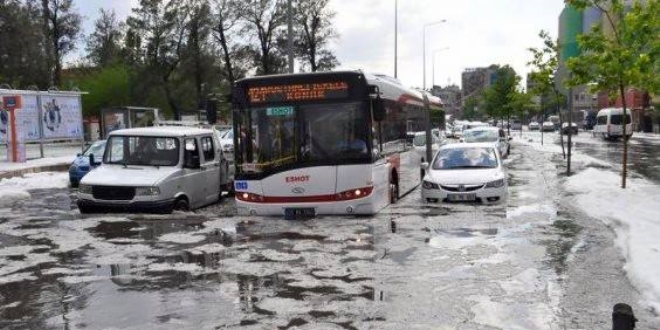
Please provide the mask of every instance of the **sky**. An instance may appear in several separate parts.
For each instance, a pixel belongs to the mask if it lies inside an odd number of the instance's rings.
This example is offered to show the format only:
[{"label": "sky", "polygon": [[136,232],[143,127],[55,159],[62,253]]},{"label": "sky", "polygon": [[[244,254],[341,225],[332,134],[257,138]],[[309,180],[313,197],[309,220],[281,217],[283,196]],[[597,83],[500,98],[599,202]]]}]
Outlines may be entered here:
[{"label": "sky", "polygon": [[[558,17],[563,7],[563,0],[398,0],[398,77],[404,85],[421,87],[423,83],[423,32],[426,25],[426,87],[431,88],[433,81],[437,85],[460,84],[461,72],[467,68],[487,66],[491,64],[510,64],[523,79],[530,70],[526,63],[532,58],[526,48],[543,46],[538,34],[542,30],[548,30],[553,37],[557,37]],[[361,69],[366,72],[394,75],[394,22],[395,0],[330,0],[332,9],[337,13],[333,24],[340,37],[330,45],[341,63],[340,69]],[[83,17],[83,28],[85,35],[90,33],[100,8],[113,8],[120,19],[124,19],[139,0],[77,0],[76,5]],[[444,19],[444,23],[427,25]],[[435,73],[432,71],[435,56]]]}]

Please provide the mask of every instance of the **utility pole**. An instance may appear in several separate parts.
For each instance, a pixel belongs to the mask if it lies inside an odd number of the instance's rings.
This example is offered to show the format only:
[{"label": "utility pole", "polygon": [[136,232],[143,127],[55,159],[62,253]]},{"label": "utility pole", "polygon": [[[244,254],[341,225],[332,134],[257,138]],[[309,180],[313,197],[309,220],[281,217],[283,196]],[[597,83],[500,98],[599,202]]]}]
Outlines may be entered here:
[{"label": "utility pole", "polygon": [[289,73],[294,73],[294,62],[293,41],[293,21],[292,4],[292,0],[288,0],[288,56],[288,65]]},{"label": "utility pole", "polygon": [[442,20],[429,23],[423,25],[423,84],[422,89],[426,91],[426,28],[432,25],[441,24],[439,23],[444,23],[447,21],[444,19]]}]

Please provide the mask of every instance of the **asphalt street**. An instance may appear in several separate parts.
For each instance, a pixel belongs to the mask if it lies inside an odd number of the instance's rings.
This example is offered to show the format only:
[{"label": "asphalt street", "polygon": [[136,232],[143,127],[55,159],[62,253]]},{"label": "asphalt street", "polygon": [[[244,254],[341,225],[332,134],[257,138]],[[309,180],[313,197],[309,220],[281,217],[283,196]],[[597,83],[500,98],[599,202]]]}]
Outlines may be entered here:
[{"label": "asphalt street", "polygon": [[[625,276],[622,257],[613,244],[614,233],[599,221],[588,217],[571,205],[571,196],[562,191],[557,157],[516,143],[508,160],[510,197],[506,204],[491,206],[455,204],[439,205],[422,203],[418,189],[373,217],[322,217],[307,221],[285,221],[277,218],[235,217],[231,199],[199,211],[164,215],[80,215],[75,208],[75,191],[68,189],[33,190],[30,197],[0,207],[0,329],[536,329],[611,329],[611,306],[620,301],[634,306],[640,329],[660,329],[659,317],[639,304],[640,296]],[[576,148],[608,153],[609,144],[579,142]],[[634,171],[645,173],[637,164]]]}]

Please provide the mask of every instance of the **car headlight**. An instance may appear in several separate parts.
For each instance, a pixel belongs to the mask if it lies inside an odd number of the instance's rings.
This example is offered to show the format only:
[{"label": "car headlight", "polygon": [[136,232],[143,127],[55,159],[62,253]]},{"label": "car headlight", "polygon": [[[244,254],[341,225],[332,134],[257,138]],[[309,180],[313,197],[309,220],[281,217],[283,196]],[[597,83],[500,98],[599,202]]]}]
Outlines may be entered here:
[{"label": "car headlight", "polygon": [[92,194],[92,185],[80,184],[78,188],[78,192],[80,193],[87,194]]},{"label": "car headlight", "polygon": [[485,188],[499,188],[503,186],[504,186],[504,179],[501,179],[493,181],[487,183]]},{"label": "car headlight", "polygon": [[426,189],[439,189],[439,186],[436,184],[432,182],[424,180],[423,183],[423,188]]},{"label": "car headlight", "polygon": [[138,195],[144,196],[159,195],[160,193],[160,191],[158,187],[138,187],[135,192],[137,196]]}]

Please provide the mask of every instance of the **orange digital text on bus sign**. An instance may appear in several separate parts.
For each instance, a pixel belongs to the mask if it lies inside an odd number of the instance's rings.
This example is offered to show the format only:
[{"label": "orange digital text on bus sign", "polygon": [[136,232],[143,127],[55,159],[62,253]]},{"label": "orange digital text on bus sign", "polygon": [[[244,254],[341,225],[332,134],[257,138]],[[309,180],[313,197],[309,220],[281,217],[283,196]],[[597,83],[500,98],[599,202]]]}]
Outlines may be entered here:
[{"label": "orange digital text on bus sign", "polygon": [[278,102],[303,101],[315,100],[336,99],[348,97],[348,84],[345,82],[327,82],[323,83],[311,83],[299,84],[277,85],[254,87],[248,87],[249,103]]}]

